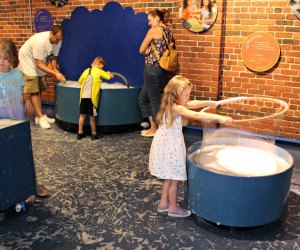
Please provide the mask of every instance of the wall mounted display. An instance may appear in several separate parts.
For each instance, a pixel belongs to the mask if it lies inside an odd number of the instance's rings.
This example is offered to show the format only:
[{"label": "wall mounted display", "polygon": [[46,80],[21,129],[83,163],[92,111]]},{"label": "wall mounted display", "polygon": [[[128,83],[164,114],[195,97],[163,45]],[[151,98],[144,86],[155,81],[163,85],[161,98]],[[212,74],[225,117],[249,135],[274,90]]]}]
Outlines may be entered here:
[{"label": "wall mounted display", "polygon": [[49,0],[52,4],[53,5],[57,7],[61,7],[65,6],[68,2],[68,0]]},{"label": "wall mounted display", "polygon": [[36,32],[39,32],[48,31],[52,28],[54,23],[53,22],[53,18],[49,11],[44,9],[40,9],[36,14],[34,20],[34,24]]},{"label": "wall mounted display", "polygon": [[290,0],[290,5],[292,9],[293,14],[299,19],[300,19],[300,0]]},{"label": "wall mounted display", "polygon": [[272,68],[277,62],[279,58],[280,54],[280,49],[279,45],[277,41],[271,34],[264,32],[256,32],[247,37],[242,46],[241,53],[242,59],[245,66],[251,70],[258,72],[263,72],[268,70]]},{"label": "wall mounted display", "polygon": [[182,5],[179,10],[179,17],[184,27],[189,30],[193,32],[200,32],[208,30],[213,24],[215,22],[217,15],[217,7],[216,0],[183,0]]}]

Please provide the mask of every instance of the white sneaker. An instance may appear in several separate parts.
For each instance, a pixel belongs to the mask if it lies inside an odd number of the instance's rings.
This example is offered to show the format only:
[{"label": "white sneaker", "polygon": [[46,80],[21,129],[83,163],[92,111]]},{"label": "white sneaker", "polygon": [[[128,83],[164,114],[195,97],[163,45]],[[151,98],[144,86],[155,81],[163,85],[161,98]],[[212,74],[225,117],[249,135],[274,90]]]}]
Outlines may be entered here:
[{"label": "white sneaker", "polygon": [[39,124],[42,129],[49,129],[51,127],[47,120],[47,117],[44,115],[43,117],[39,119]]},{"label": "white sneaker", "polygon": [[146,129],[150,127],[150,124],[147,122],[143,122],[139,125],[142,127]]},{"label": "white sneaker", "polygon": [[[45,116],[47,118],[47,122],[51,124],[55,123],[55,119],[50,118],[45,114],[46,115],[42,115]],[[35,124],[37,124],[38,126],[40,118],[39,117],[35,117]]]}]

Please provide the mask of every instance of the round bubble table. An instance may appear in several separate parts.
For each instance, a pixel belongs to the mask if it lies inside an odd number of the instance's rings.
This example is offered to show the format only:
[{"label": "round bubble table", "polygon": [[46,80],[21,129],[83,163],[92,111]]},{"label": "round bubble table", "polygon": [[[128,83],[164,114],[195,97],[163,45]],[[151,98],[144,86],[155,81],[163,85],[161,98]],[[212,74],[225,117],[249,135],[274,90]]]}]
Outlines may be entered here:
[{"label": "round bubble table", "polygon": [[[233,227],[254,227],[268,224],[280,219],[286,207],[291,181],[294,161],[289,152],[275,145],[275,139],[278,129],[278,125],[282,115],[288,108],[287,104],[279,100],[264,98],[239,97],[217,102],[217,105],[222,103],[222,107],[206,107],[203,112],[228,114],[235,119],[227,124],[222,124],[211,122],[203,122],[203,139],[189,147],[187,154],[188,189],[187,196],[189,209],[197,216],[218,225]],[[267,135],[258,133],[270,133]]]},{"label": "round bubble table", "polygon": [[[142,120],[138,102],[138,98],[141,88],[131,87],[128,88],[124,85],[120,83],[107,83],[103,82],[102,84],[100,96],[99,107],[97,111],[96,123],[97,129],[103,132],[109,132],[127,130],[136,127]],[[78,82],[74,81],[68,81],[65,83],[60,83],[56,84],[56,119],[62,128],[69,129],[77,129],[79,114],[79,102],[80,86]],[[85,124],[89,124],[88,118]]]},{"label": "round bubble table", "polygon": [[[276,146],[274,153],[284,159],[290,166],[282,172],[271,175],[263,176],[242,176],[222,173],[204,168],[194,163],[193,157],[197,151],[201,146],[201,141],[194,144],[188,148],[187,157],[188,187],[188,205],[190,210],[198,216],[208,221],[221,225],[235,227],[253,227],[268,224],[279,219],[283,213],[286,205],[289,192],[292,174],[293,158],[288,152],[281,148]],[[251,145],[255,145],[259,148],[264,146],[262,141],[255,143]],[[229,138],[221,139],[220,143],[228,143]],[[250,159],[243,159],[246,161]]]}]

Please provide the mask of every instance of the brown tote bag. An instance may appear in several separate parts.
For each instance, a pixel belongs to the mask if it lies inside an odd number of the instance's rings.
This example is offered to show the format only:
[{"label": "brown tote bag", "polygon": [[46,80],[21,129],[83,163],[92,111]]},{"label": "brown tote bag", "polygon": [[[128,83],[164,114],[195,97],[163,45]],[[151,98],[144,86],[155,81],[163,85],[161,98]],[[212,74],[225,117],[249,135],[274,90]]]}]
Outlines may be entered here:
[{"label": "brown tote bag", "polygon": [[151,46],[159,62],[160,67],[165,70],[171,72],[172,72],[176,71],[178,63],[178,53],[176,49],[174,49],[174,44],[173,42],[169,43],[163,30],[160,28],[164,37],[165,41],[166,40],[168,47],[161,57],[160,58],[157,50],[156,50],[155,46],[152,41],[151,44]]}]

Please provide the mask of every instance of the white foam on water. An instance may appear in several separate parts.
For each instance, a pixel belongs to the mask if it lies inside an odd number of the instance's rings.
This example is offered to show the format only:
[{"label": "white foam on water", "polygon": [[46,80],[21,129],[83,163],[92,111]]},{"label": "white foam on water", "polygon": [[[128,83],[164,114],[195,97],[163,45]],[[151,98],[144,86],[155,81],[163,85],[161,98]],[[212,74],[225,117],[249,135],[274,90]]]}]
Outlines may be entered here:
[{"label": "white foam on water", "polygon": [[212,146],[207,146],[202,149],[195,154],[193,158],[195,164],[204,168],[210,170],[225,174],[240,176],[264,176],[271,175],[282,172],[289,168],[290,166],[283,158],[279,157],[272,152],[267,151],[250,147],[236,145],[232,146],[222,145],[214,145]]},{"label": "white foam on water", "polygon": [[125,85],[119,82],[111,83],[102,82],[101,89],[117,89],[121,88],[122,89],[127,88]]},{"label": "white foam on water", "polygon": [[76,81],[66,81],[65,83],[61,82],[62,83],[58,83],[58,85],[68,87],[79,88],[82,86]]},{"label": "white foam on water", "polygon": [[[101,89],[123,89],[127,88],[127,86],[119,82],[111,83],[102,82]],[[66,87],[79,88],[82,86],[76,81],[66,81],[65,83],[60,82],[58,85]]]},{"label": "white foam on water", "polygon": [[24,121],[21,120],[17,120],[7,119],[0,119],[0,129],[1,129],[14,125],[18,124]]}]

